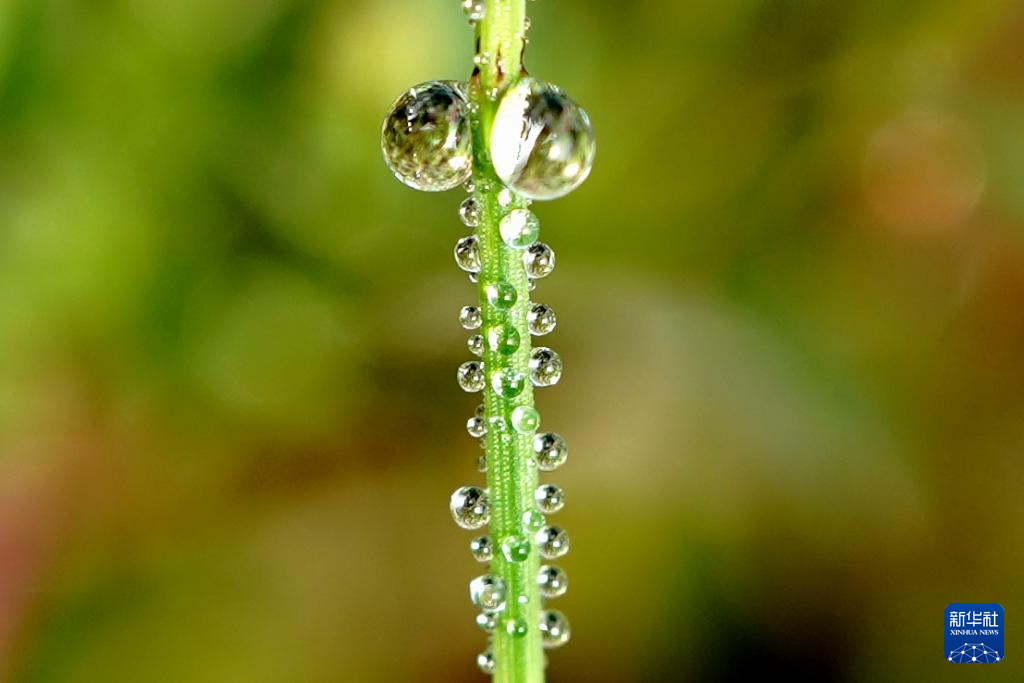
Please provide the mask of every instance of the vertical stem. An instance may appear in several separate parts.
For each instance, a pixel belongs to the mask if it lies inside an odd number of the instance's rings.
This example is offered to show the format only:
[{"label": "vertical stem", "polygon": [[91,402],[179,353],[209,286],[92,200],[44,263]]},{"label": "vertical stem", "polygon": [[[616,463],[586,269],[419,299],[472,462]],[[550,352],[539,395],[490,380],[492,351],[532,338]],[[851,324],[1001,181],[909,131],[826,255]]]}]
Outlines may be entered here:
[{"label": "vertical stem", "polygon": [[[517,406],[534,406],[528,366],[531,342],[527,321],[530,295],[521,252],[505,246],[498,228],[502,216],[513,208],[524,208],[527,202],[509,192],[504,207],[498,199],[503,187],[492,169],[488,149],[491,127],[501,93],[516,82],[520,74],[525,30],[525,0],[487,0],[485,17],[477,24],[477,66],[470,83],[473,132],[475,196],[480,206],[480,219],[476,231],[480,253],[479,292],[485,342],[483,358],[487,381],[484,391],[484,403],[488,425],[486,440],[487,480],[491,505],[490,535],[495,549],[490,572],[507,587],[507,604],[492,638],[496,667],[493,678],[498,683],[544,683],[544,658],[539,630],[541,601],[537,581],[539,558],[532,531],[525,525],[524,516],[535,509],[533,495],[539,479],[530,434],[518,434],[511,425],[512,412]],[[511,370],[525,377],[525,387],[519,395],[508,399],[493,388],[491,378],[503,370]],[[513,327],[520,341],[518,349],[507,356],[487,344],[488,330]],[[505,311],[488,303],[486,286],[504,282],[513,286],[517,294],[515,304]],[[503,539],[530,539],[530,553],[525,561],[510,561],[501,551]]]}]

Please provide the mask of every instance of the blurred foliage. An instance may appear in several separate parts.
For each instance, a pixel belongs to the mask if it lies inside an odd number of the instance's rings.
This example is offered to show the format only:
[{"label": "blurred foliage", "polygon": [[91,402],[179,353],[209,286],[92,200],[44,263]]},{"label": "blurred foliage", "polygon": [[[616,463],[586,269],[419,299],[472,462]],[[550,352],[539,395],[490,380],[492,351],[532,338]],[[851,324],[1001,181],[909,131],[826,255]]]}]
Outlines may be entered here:
[{"label": "blurred foliage", "polygon": [[[568,199],[535,207],[561,266],[535,294],[560,314],[553,343],[569,366],[562,384],[538,397],[546,425],[568,437],[573,457],[556,478],[571,500],[561,520],[574,536],[564,608],[574,623],[573,645],[551,656],[551,681],[727,681],[778,670],[794,678],[826,681],[953,680],[958,673],[939,658],[939,611],[952,600],[998,600],[1011,616],[1022,612],[1020,459],[1024,438],[1024,12],[1019,3],[950,1],[531,2],[530,72],[561,85],[590,111],[600,145],[592,179]],[[452,489],[473,479],[477,449],[460,426],[477,402],[456,389],[453,369],[466,355],[455,313],[474,293],[450,262],[458,198],[409,192],[388,176],[377,151],[380,118],[398,91],[421,80],[466,77],[473,43],[456,1],[110,0],[84,3],[5,0],[0,9],[0,675],[18,683],[384,681],[479,681],[470,658],[482,645],[464,589],[476,569],[443,504]],[[1024,672],[1014,652],[999,667]]]}]

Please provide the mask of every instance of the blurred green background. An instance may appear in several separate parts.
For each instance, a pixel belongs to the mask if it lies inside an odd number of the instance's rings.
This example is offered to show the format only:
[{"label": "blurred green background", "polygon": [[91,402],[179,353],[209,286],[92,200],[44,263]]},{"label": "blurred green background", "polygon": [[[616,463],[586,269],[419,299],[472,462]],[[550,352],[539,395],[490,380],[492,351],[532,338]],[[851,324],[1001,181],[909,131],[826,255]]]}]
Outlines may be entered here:
[{"label": "blurred green background", "polygon": [[[599,141],[592,178],[569,198],[534,206],[560,266],[534,293],[560,316],[552,342],[568,366],[560,386],[538,393],[545,425],[568,438],[572,457],[553,480],[567,489],[571,591],[559,602],[574,624],[573,643],[551,655],[551,682],[736,681],[772,673],[813,681],[961,681],[965,673],[940,658],[942,608],[952,601],[1000,601],[1010,623],[1006,660],[990,676],[1021,676],[1024,545],[1024,8],[1020,2],[755,0],[707,2],[543,0],[532,4],[528,69],[560,85],[589,110]],[[481,480],[463,424],[478,401],[455,386],[454,367],[469,356],[455,314],[475,293],[452,262],[460,194],[417,194],[396,183],[379,158],[379,124],[394,96],[417,81],[468,76],[473,39],[456,0],[371,2],[308,0],[6,0],[0,4],[0,679],[22,683],[295,683],[482,680],[471,660],[483,644],[465,590],[478,570],[446,508],[454,487]]]}]

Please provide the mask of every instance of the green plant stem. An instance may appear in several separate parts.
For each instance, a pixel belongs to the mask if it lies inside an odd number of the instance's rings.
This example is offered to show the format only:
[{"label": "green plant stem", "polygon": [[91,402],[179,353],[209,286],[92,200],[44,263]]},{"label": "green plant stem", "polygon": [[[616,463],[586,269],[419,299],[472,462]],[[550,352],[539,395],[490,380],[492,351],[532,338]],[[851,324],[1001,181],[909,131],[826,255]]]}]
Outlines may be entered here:
[{"label": "green plant stem", "polygon": [[[518,434],[511,426],[512,411],[519,406],[534,406],[528,366],[531,347],[527,318],[530,295],[521,252],[504,245],[499,232],[500,219],[511,209],[526,207],[524,199],[514,196],[506,206],[500,205],[499,194],[503,187],[495,175],[487,149],[499,95],[519,78],[525,30],[525,0],[488,0],[485,17],[477,24],[478,65],[470,84],[473,118],[475,196],[479,204],[480,216],[476,231],[480,253],[479,293],[485,340],[483,359],[488,382],[484,390],[484,404],[489,427],[486,437],[487,482],[491,501],[490,535],[495,548],[490,573],[504,582],[508,592],[507,605],[494,632],[492,646],[496,664],[493,680],[499,683],[542,683],[544,679],[544,658],[539,630],[541,602],[537,581],[539,559],[532,532],[524,527],[524,515],[535,509],[533,495],[538,483],[531,434]],[[522,394],[508,399],[493,390],[490,379],[495,373],[510,367],[527,378]],[[511,325],[519,335],[520,345],[514,353],[506,356],[486,345],[487,330]],[[488,304],[485,286],[502,281],[515,286],[517,302],[506,312]],[[501,553],[502,539],[525,537],[531,540],[530,556],[524,561],[512,562]],[[510,624],[526,625],[526,635],[513,635],[507,629]],[[493,418],[499,418],[505,429],[496,428]]]}]

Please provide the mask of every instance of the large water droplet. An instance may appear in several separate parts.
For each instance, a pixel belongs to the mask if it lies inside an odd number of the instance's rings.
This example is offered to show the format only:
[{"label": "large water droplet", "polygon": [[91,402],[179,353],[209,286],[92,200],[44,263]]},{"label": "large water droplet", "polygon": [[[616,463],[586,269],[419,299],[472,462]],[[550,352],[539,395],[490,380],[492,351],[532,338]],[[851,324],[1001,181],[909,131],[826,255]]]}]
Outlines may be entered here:
[{"label": "large water droplet", "polygon": [[485,381],[483,368],[483,364],[478,361],[467,361],[459,366],[457,373],[457,380],[460,387],[465,391],[471,393],[482,391],[485,385]]},{"label": "large water droplet", "polygon": [[564,439],[555,433],[541,433],[534,437],[533,445],[539,468],[544,471],[552,471],[563,465],[567,461],[568,450]]},{"label": "large water droplet", "polygon": [[511,355],[520,347],[520,336],[515,327],[509,324],[497,324],[489,327],[486,331],[487,348],[502,355]]},{"label": "large water droplet", "polygon": [[463,306],[459,314],[459,322],[463,328],[469,330],[478,329],[482,323],[482,319],[481,312],[477,306]]},{"label": "large water droplet", "polygon": [[513,285],[506,282],[498,282],[486,285],[485,290],[485,296],[488,303],[497,309],[502,310],[508,310],[517,302],[518,295]]},{"label": "large water droplet", "polygon": [[551,649],[559,647],[565,644],[569,641],[571,634],[570,624],[564,614],[556,610],[547,610],[542,613],[540,627],[542,644],[545,649]]},{"label": "large water droplet", "polygon": [[490,504],[487,492],[479,487],[471,486],[465,486],[457,489],[450,498],[450,511],[457,525],[465,529],[477,529],[486,525],[490,518]]},{"label": "large water droplet", "polygon": [[504,216],[499,225],[500,234],[504,243],[514,249],[525,249],[538,240],[540,224],[536,216],[530,211],[526,209],[514,209]]},{"label": "large water droplet", "polygon": [[470,595],[472,602],[484,612],[499,612],[505,607],[506,597],[506,588],[504,583],[501,579],[488,575],[482,575],[470,581]]},{"label": "large water droplet", "polygon": [[481,612],[476,615],[475,622],[479,628],[485,632],[490,633],[494,631],[497,625],[497,616],[491,613]]},{"label": "large water droplet", "polygon": [[430,81],[413,87],[397,98],[383,123],[381,135],[381,146],[387,166],[400,181],[412,188],[427,191],[442,191],[456,187],[468,179],[472,171],[472,145],[467,102],[458,84],[451,82]]},{"label": "large water droplet", "polygon": [[534,304],[530,309],[527,316],[527,320],[530,333],[535,336],[542,336],[552,332],[555,328],[557,323],[557,319],[553,310],[548,306],[544,304]]},{"label": "large water droplet", "polygon": [[477,334],[468,338],[467,343],[467,348],[473,355],[482,356],[484,348],[484,341],[482,335]]},{"label": "large water droplet", "polygon": [[564,506],[564,494],[562,490],[559,486],[552,484],[543,484],[536,489],[534,497],[537,506],[539,510],[546,514],[552,514],[561,510]]},{"label": "large water droplet", "polygon": [[534,386],[543,387],[552,386],[560,380],[563,368],[560,356],[549,347],[536,347],[531,353],[529,362],[530,376]]},{"label": "large water droplet", "polygon": [[474,25],[484,18],[486,11],[486,5],[484,0],[462,0],[462,8],[470,24]]},{"label": "large water droplet", "polygon": [[565,530],[556,526],[548,526],[537,532],[536,539],[538,550],[541,556],[546,559],[556,559],[566,554],[569,549],[569,536]]},{"label": "large water droplet", "polygon": [[514,398],[520,394],[524,390],[526,382],[525,376],[521,373],[512,368],[504,368],[492,374],[491,381],[491,386],[495,393],[505,398]]},{"label": "large water droplet", "polygon": [[487,675],[492,675],[496,668],[496,661],[492,651],[489,649],[477,655],[476,660],[477,665],[481,672]]},{"label": "large water droplet", "polygon": [[519,536],[511,536],[503,539],[501,545],[502,554],[507,561],[516,563],[525,561],[529,557],[531,545],[528,538]]},{"label": "large water droplet", "polygon": [[469,235],[458,240],[454,249],[455,260],[459,268],[470,273],[475,273],[479,272],[481,266],[477,239],[474,235]]},{"label": "large water droplet", "polygon": [[511,422],[514,429],[521,434],[529,434],[535,432],[540,424],[540,414],[536,409],[530,406],[518,406],[512,411],[511,418]]},{"label": "large water droplet", "polygon": [[566,573],[558,567],[553,565],[542,565],[539,569],[537,581],[540,593],[542,597],[550,599],[560,597],[566,593],[568,586],[568,581]]},{"label": "large water droplet", "polygon": [[595,153],[594,135],[587,114],[572,100],[555,87],[528,77],[522,79],[504,95],[499,105],[493,125],[490,146],[493,165],[500,179],[516,192],[531,199],[546,200],[561,197],[579,186],[589,174]]},{"label": "large water droplet", "polygon": [[474,197],[468,197],[461,202],[459,209],[460,220],[468,227],[476,227],[479,223],[480,213],[479,204]]},{"label": "large water droplet", "polygon": [[483,563],[489,562],[493,555],[493,547],[489,537],[485,535],[473,539],[470,543],[470,550],[471,554],[476,561]]},{"label": "large water droplet", "polygon": [[555,264],[555,253],[550,247],[543,243],[539,242],[535,242],[527,248],[523,255],[523,260],[527,275],[533,279],[539,279],[547,276],[554,270]]}]

